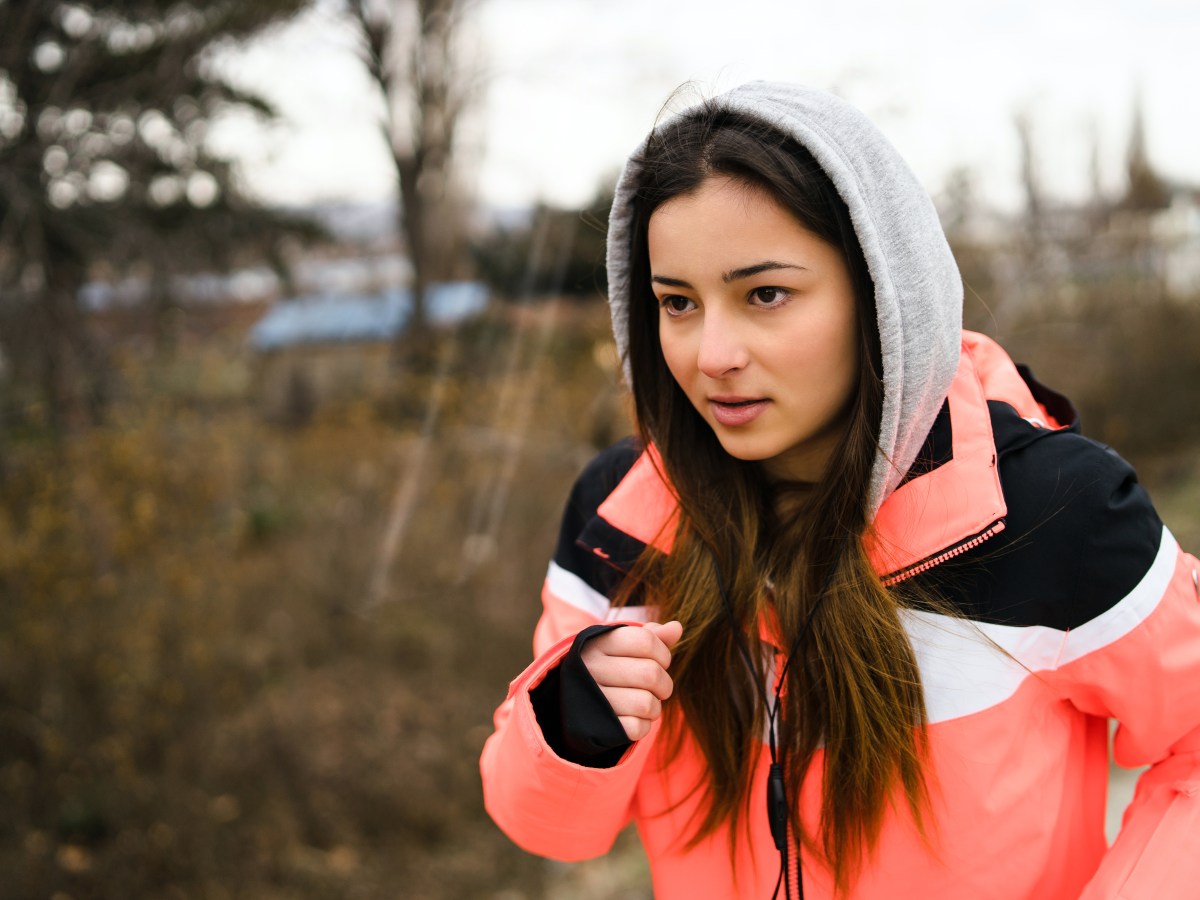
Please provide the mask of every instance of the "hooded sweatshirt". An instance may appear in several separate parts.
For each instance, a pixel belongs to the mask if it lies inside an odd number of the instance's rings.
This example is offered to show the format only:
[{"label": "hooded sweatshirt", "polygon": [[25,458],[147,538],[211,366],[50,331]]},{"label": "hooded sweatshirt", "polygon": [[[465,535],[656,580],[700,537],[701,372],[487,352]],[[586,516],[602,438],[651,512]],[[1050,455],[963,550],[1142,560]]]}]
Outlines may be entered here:
[{"label": "hooded sweatshirt", "polygon": [[[884,380],[880,446],[870,485],[874,520],[867,552],[885,585],[913,578],[954,607],[954,615],[900,611],[920,669],[928,722],[929,831],[922,837],[899,799],[887,812],[879,843],[852,887],[853,898],[983,898],[1033,900],[1083,897],[1176,900],[1200,896],[1200,857],[1193,846],[1200,829],[1200,563],[1178,547],[1123,459],[1079,435],[1071,405],[1020,369],[990,339],[960,331],[961,281],[931,202],[891,145],[862,114],[829,94],[790,85],[753,83],[710,101],[762,120],[798,140],[827,172],[847,206],[875,286]],[[688,742],[674,755],[658,739],[658,725],[633,745],[588,741],[586,708],[605,701],[579,669],[577,651],[590,629],[655,620],[654,609],[612,604],[623,578],[647,545],[668,553],[678,507],[650,449],[627,440],[597,456],[572,490],[545,582],[532,664],[511,684],[481,761],[486,809],[511,838],[528,851],[568,861],[602,855],[625,825],[635,822],[648,856],[657,899],[771,897],[780,865],[764,807],[752,801],[745,831],[731,838],[725,830],[688,846],[703,799],[704,757]],[[640,147],[621,176],[610,221],[608,263],[614,334],[625,358],[629,307],[629,223]],[[1113,752],[1122,765],[1147,767],[1116,844],[1107,849],[1103,835],[1109,718],[1118,720]],[[802,852],[792,879],[793,897],[832,898],[832,882],[821,861]],[[819,750],[794,800],[805,823],[820,821],[821,755]],[[764,746],[755,762],[753,796],[760,796],[770,762]],[[765,626],[759,639],[778,643]],[[776,645],[776,671],[785,658]]]},{"label": "hooded sweatshirt", "polygon": [[[860,111],[829,93],[787,84],[754,81],[716,99],[718,106],[759,119],[798,141],[826,171],[847,207],[874,284],[885,388],[877,458],[871,480],[871,510],[876,510],[909,470],[943,402],[957,368],[962,314],[962,281],[930,197],[892,145]],[[631,286],[629,282],[630,216],[640,167],[636,161],[646,148],[645,141],[627,164],[617,185],[609,224],[607,269],[614,334],[622,360],[626,359]]]}]

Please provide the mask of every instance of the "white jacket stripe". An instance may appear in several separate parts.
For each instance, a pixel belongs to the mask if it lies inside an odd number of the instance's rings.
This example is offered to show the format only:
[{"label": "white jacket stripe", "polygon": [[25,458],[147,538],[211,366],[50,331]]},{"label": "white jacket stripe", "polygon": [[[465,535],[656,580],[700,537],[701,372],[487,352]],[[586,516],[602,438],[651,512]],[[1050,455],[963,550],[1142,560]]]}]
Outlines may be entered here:
[{"label": "white jacket stripe", "polygon": [[546,584],[552,594],[564,602],[593,616],[600,621],[648,621],[648,614],[646,608],[638,606],[614,607],[606,596],[593,588],[577,575],[553,562],[548,565]]},{"label": "white jacket stripe", "polygon": [[1014,694],[1025,680],[1036,672],[1055,669],[1107,646],[1134,630],[1154,611],[1168,587],[1175,568],[1178,548],[1175,540],[1165,525],[1156,559],[1135,588],[1110,609],[1071,632],[1042,626],[1017,627],[985,623],[920,611],[904,610],[901,614],[916,655],[925,694],[928,720],[931,724],[968,715],[996,706]]}]

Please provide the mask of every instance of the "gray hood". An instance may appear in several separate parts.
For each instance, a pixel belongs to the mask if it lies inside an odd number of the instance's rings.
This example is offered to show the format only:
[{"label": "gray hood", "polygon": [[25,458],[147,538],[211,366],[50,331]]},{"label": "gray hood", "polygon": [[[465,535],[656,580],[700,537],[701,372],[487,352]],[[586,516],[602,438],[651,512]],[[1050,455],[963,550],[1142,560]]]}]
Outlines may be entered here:
[{"label": "gray hood", "polygon": [[[810,152],[830,178],[847,206],[874,285],[883,364],[884,390],[879,452],[872,473],[870,495],[872,511],[895,489],[916,458],[942,404],[957,369],[960,349],[962,282],[931,199],[892,145],[861,112],[829,93],[789,84],[753,81],[714,99],[717,105],[758,118],[793,137]],[[615,336],[628,379],[627,328],[630,301],[629,240],[632,196],[637,164],[630,160],[617,185],[608,231],[607,264],[610,305]]]}]

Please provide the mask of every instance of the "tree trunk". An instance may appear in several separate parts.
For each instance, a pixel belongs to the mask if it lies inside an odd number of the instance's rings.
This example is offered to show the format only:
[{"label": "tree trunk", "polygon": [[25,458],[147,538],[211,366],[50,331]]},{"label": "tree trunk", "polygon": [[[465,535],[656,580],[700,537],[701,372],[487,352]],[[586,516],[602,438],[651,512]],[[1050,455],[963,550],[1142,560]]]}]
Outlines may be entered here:
[{"label": "tree trunk", "polygon": [[429,251],[427,237],[427,206],[421,192],[419,160],[401,158],[397,153],[395,160],[401,197],[399,227],[404,239],[411,266],[410,292],[412,305],[409,318],[404,327],[395,337],[393,348],[393,364],[397,369],[422,374],[430,372],[436,358],[435,341],[427,310],[427,296],[429,281]]}]

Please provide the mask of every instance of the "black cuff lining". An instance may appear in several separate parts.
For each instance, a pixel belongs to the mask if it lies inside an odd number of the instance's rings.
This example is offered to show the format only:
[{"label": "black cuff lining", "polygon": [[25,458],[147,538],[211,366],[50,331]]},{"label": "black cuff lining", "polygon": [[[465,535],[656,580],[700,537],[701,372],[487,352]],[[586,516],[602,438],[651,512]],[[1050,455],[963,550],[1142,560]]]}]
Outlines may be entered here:
[{"label": "black cuff lining", "polygon": [[561,759],[593,768],[609,768],[617,764],[631,744],[620,722],[582,660],[582,649],[587,640],[618,628],[620,624],[590,626],[578,633],[568,653],[557,667],[549,671],[541,682],[529,692],[536,717],[548,744]]}]

